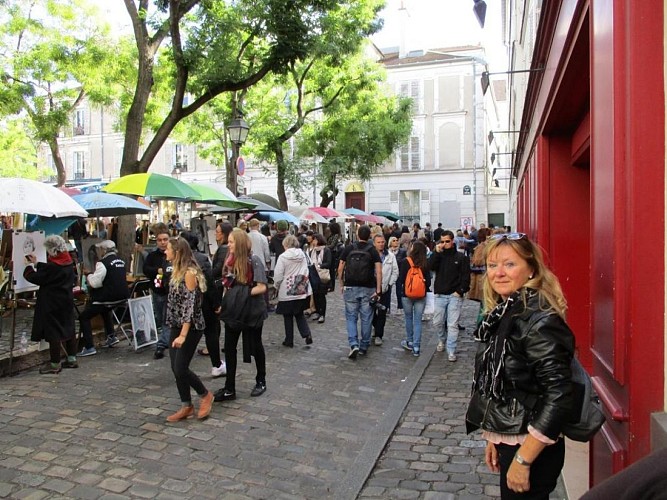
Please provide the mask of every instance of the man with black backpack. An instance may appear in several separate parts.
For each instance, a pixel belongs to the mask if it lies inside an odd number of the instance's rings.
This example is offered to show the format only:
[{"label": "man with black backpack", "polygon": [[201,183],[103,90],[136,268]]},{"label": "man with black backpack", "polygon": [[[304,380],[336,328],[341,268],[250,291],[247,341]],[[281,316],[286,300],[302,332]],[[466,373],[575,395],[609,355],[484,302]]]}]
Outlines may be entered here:
[{"label": "man with black backpack", "polygon": [[[373,313],[371,299],[381,296],[382,290],[382,260],[378,252],[369,241],[370,235],[370,228],[366,225],[361,225],[357,232],[358,241],[346,247],[341,254],[337,274],[342,286],[350,351],[348,357],[355,360],[358,354],[365,355],[370,345]],[[359,317],[361,318],[361,343],[359,337],[357,325]]]}]

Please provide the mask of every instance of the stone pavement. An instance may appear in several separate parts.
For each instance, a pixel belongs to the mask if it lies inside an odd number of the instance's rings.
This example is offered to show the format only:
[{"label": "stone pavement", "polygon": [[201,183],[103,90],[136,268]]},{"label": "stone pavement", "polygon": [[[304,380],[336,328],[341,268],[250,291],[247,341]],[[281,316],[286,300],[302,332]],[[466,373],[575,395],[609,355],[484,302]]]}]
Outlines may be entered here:
[{"label": "stone pavement", "polygon": [[[299,342],[293,350],[282,346],[283,328],[281,316],[271,315],[264,328],[264,342],[267,355],[267,393],[255,399],[248,396],[254,384],[254,365],[239,364],[236,401],[215,404],[210,418],[202,423],[194,419],[168,425],[164,418],[180,406],[168,359],[154,360],[151,350],[135,353],[124,342],[111,349],[98,349],[99,355],[79,359],[80,368],[53,376],[39,375],[35,368],[0,380],[0,498],[58,498],[109,499],[138,498],[174,499],[209,498],[251,499],[260,498],[494,498],[498,493],[498,477],[485,471],[482,442],[464,434],[462,418],[469,388],[474,344],[469,338],[477,314],[474,302],[465,305],[458,363],[448,363],[435,349],[436,340],[427,325],[420,358],[415,358],[399,346],[404,331],[402,316],[389,317],[383,347],[371,347],[368,357],[349,361],[342,300],[338,290],[329,296],[329,309],[326,324],[310,323],[315,343],[310,348]],[[196,355],[192,367],[212,391],[222,386],[224,379],[210,380],[210,359]]]}]

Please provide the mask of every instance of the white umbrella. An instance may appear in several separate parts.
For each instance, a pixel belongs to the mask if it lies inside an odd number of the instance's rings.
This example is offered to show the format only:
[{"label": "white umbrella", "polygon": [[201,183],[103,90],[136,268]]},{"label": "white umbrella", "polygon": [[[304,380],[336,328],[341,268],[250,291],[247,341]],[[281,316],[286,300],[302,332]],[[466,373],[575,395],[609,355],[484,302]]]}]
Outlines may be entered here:
[{"label": "white umbrella", "polygon": [[50,185],[32,180],[20,178],[0,178],[0,212],[11,212],[33,214],[48,217],[88,217],[88,212],[69,196],[62,191]]}]

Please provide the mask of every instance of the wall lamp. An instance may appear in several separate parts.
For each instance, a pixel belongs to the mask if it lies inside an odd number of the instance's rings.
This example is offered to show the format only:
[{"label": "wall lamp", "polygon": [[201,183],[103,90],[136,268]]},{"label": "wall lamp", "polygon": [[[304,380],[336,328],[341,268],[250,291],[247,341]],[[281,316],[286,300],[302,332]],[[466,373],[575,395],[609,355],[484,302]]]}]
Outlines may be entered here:
[{"label": "wall lamp", "polygon": [[473,11],[481,27],[484,28],[486,11],[487,7],[485,0],[473,0],[474,4]]},{"label": "wall lamp", "polygon": [[506,134],[519,133],[523,131],[519,130],[513,131],[507,130],[505,131],[490,131],[488,135],[488,143],[490,144],[493,142],[494,138],[494,133],[508,133]]},{"label": "wall lamp", "polygon": [[508,152],[502,153],[502,152],[500,153],[492,153],[491,156],[491,163],[493,164],[497,155],[513,155],[516,153],[514,152]]},{"label": "wall lamp", "polygon": [[512,167],[494,167],[492,173],[492,178],[495,177],[496,174],[498,170],[511,170],[514,168]]},{"label": "wall lamp", "polygon": [[515,70],[500,72],[494,72],[490,73],[486,71],[482,73],[481,80],[481,84],[483,95],[486,93],[490,84],[489,76],[492,75],[509,74],[522,73],[526,73],[539,72],[545,69],[541,67],[539,68],[530,69],[522,70]]}]

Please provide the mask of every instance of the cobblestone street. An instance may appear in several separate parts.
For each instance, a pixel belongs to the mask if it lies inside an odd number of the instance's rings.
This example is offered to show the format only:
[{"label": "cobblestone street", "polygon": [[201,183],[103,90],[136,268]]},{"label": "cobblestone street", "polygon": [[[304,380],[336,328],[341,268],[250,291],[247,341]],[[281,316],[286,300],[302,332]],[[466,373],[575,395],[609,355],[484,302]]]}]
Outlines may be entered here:
[{"label": "cobblestone street", "polygon": [[[283,347],[282,317],[273,314],[265,324],[264,341],[267,354],[267,393],[255,399],[248,396],[254,384],[254,365],[240,364],[236,401],[215,404],[210,418],[203,422],[192,419],[168,425],[164,418],[180,406],[168,359],[154,360],[152,349],[136,353],[123,342],[110,349],[98,349],[99,355],[79,359],[80,368],[46,376],[33,369],[2,379],[0,393],[1,448],[0,453],[0,497],[40,499],[45,498],[156,498],[160,499],[207,498],[492,498],[499,494],[498,477],[485,471],[482,442],[465,434],[463,418],[469,388],[474,347],[471,337],[478,306],[466,300],[457,363],[449,363],[435,349],[436,341],[427,322],[421,357],[415,358],[399,346],[404,331],[402,314],[389,316],[383,347],[372,346],[367,357],[349,361],[341,295],[329,294],[329,311],[325,324],[310,321],[315,343],[309,347],[299,342],[293,350]],[[224,385],[224,378],[211,380],[209,358],[196,355],[192,366],[212,391]]]}]

